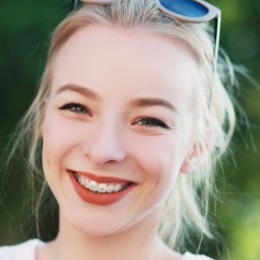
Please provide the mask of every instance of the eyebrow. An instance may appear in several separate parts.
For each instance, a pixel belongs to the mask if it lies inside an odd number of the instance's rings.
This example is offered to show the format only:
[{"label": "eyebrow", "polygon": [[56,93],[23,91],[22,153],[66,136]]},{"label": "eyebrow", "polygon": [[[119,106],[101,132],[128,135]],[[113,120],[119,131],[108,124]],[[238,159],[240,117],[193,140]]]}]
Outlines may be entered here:
[{"label": "eyebrow", "polygon": [[[179,113],[176,107],[168,101],[164,99],[160,98],[139,98],[130,102],[131,106],[136,107],[160,106],[166,107],[175,113]],[[56,95],[67,91],[71,91],[75,92],[92,99],[100,102],[101,101],[101,97],[94,91],[86,87],[84,87],[74,84],[67,84],[62,86],[55,91]]]},{"label": "eyebrow", "polygon": [[86,87],[84,87],[74,84],[67,84],[65,85],[60,87],[55,91],[56,95],[57,95],[66,91],[72,91],[97,101],[101,101],[101,99],[96,92]]},{"label": "eyebrow", "polygon": [[178,113],[176,106],[175,106],[168,101],[164,99],[158,98],[138,98],[140,99],[133,100],[131,103],[132,106],[142,107],[153,106],[161,106],[165,107],[169,109],[175,113]]}]

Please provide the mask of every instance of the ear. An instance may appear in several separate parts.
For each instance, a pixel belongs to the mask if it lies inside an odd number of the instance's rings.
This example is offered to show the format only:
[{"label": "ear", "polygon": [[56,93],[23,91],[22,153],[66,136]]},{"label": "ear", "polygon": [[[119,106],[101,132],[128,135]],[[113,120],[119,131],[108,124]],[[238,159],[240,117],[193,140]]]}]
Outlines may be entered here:
[{"label": "ear", "polygon": [[195,142],[191,150],[186,157],[181,167],[181,173],[190,173],[196,171],[199,166],[202,165],[212,147],[213,141],[213,132],[212,130],[208,128],[205,132],[205,133],[202,139]]}]

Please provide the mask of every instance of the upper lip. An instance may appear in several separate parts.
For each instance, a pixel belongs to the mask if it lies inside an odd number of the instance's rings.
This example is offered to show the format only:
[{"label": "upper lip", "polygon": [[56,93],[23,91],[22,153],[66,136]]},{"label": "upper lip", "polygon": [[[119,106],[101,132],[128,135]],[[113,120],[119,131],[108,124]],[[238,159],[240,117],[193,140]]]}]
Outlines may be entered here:
[{"label": "upper lip", "polygon": [[80,171],[70,170],[68,171],[74,173],[72,174],[77,174],[86,176],[86,177],[99,183],[120,183],[133,182],[133,181],[120,178],[109,176],[104,176],[98,175],[88,172]]}]

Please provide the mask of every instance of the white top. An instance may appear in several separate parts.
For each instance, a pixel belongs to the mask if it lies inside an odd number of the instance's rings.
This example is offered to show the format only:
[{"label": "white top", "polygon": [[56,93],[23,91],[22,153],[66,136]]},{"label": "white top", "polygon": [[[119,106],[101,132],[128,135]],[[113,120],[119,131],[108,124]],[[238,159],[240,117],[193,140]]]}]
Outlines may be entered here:
[{"label": "white top", "polygon": [[[11,246],[4,246],[0,247],[0,260],[36,260],[36,247],[39,245],[43,244],[43,242],[37,239],[32,239],[34,240],[29,240],[23,243]],[[212,260],[212,259],[202,255],[194,255],[188,252],[187,252],[183,255],[182,260]]]},{"label": "white top", "polygon": [[0,260],[36,260],[36,247],[44,243],[37,239],[32,239],[34,240],[29,240],[23,243],[15,245],[10,246],[6,246],[0,247]]}]

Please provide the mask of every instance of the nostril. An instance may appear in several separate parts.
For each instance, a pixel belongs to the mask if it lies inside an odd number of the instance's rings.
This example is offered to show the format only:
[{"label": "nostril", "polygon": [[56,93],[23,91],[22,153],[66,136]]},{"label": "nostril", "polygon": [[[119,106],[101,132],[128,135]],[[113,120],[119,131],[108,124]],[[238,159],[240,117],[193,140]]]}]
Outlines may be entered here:
[{"label": "nostril", "polygon": [[126,157],[126,153],[124,149],[121,148],[123,147],[112,145],[114,146],[102,145],[95,143],[94,142],[92,147],[86,144],[85,143],[82,147],[82,151],[85,156],[91,161],[96,164],[100,165],[105,164],[110,164],[122,162]]},{"label": "nostril", "polygon": [[108,116],[105,121],[106,122],[101,122],[95,130],[97,130],[89,135],[87,135],[85,140],[82,146],[82,150],[85,156],[90,160],[97,164],[115,163],[122,162],[126,157],[126,153],[124,145],[124,142],[122,134],[123,129],[118,125],[117,121],[113,123],[116,119],[112,119],[108,120]]}]

